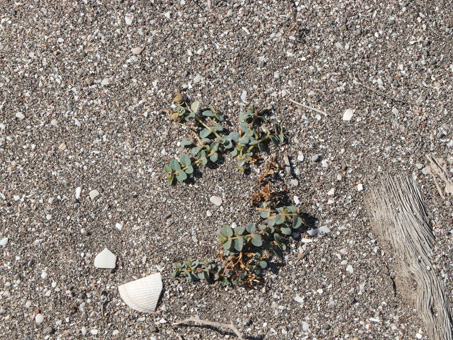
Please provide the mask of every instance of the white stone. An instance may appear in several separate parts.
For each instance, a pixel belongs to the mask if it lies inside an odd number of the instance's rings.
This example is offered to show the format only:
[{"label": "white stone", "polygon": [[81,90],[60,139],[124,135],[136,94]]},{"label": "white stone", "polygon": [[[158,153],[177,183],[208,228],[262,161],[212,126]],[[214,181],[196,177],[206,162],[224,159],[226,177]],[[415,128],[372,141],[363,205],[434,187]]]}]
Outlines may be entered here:
[{"label": "white stone", "polygon": [[304,321],[302,321],[302,327],[303,331],[308,331],[309,327],[308,323]]},{"label": "white stone", "polygon": [[212,212],[209,210],[207,210],[206,213],[207,216],[210,217],[212,216]]},{"label": "white stone", "polygon": [[50,123],[51,125],[56,126],[58,125],[58,123],[56,119],[52,119]]},{"label": "white stone", "polygon": [[216,204],[214,205],[219,206],[222,204],[222,200],[221,197],[217,196],[212,196],[210,199],[211,203]]},{"label": "white stone", "polygon": [[7,238],[9,237],[6,237],[0,240],[0,246],[4,246],[3,247],[7,245],[9,239]]},{"label": "white stone", "polygon": [[91,190],[93,191],[90,191],[89,195],[91,200],[95,199],[99,194],[100,193],[96,190]]},{"label": "white stone", "polygon": [[122,224],[118,223],[117,222],[115,226],[120,232],[122,229]]},{"label": "white stone", "polygon": [[101,82],[101,85],[106,86],[110,84],[110,80],[108,78],[104,78]]},{"label": "white stone", "polygon": [[86,335],[87,331],[86,327],[82,327],[81,330],[82,335]]},{"label": "white stone", "polygon": [[35,320],[37,324],[41,324],[44,320],[44,316],[43,315],[39,313],[39,315],[38,313],[35,317]]},{"label": "white stone", "polygon": [[348,109],[344,112],[343,117],[343,121],[350,121],[355,111],[356,110]]},{"label": "white stone", "polygon": [[0,124],[0,130],[5,130],[6,127],[5,124],[1,123]]},{"label": "white stone", "polygon": [[247,91],[244,90],[242,93],[240,99],[241,97],[241,100],[245,102],[246,100],[247,95]]},{"label": "white stone", "polygon": [[359,192],[363,190],[363,186],[360,182],[357,186],[357,189]]},{"label": "white stone", "polygon": [[94,260],[94,266],[97,268],[106,268],[111,269],[115,268],[116,264],[116,257],[111,251],[106,248],[103,251],[97,255]]},{"label": "white stone", "polygon": [[300,297],[297,293],[296,296],[294,299],[295,301],[299,303],[303,303],[304,299],[303,297]]},{"label": "white stone", "polygon": [[296,205],[299,205],[300,204],[300,200],[298,196],[294,196],[293,200]]},{"label": "white stone", "polygon": [[144,49],[141,47],[137,47],[132,49],[132,53],[135,55],[140,55]]},{"label": "white stone", "polygon": [[20,112],[17,112],[15,116],[17,116],[15,117],[21,120],[25,118],[24,114]]},{"label": "white stone", "polygon": [[304,160],[304,156],[302,152],[299,152],[297,158],[297,159],[299,162],[303,162]]},{"label": "white stone", "polygon": [[335,188],[331,188],[327,193],[327,195],[332,196],[335,194]]},{"label": "white stone", "polygon": [[97,329],[93,329],[89,332],[93,335],[97,335],[98,334],[98,330]]},{"label": "white stone", "polygon": [[46,279],[48,275],[44,270],[41,275],[42,278],[45,279]]},{"label": "white stone", "polygon": [[133,16],[129,14],[128,13],[125,17],[125,21],[127,25],[131,25],[133,20]]},{"label": "white stone", "polygon": [[115,336],[119,334],[119,331],[118,330],[114,330],[112,333],[113,336]]},{"label": "white stone", "polygon": [[353,269],[352,265],[348,265],[346,268],[346,271],[352,274],[353,273]]},{"label": "white stone", "polygon": [[194,83],[197,83],[201,81],[201,77],[198,73],[198,76],[197,74],[193,80]]},{"label": "white stone", "polygon": [[77,187],[75,192],[75,196],[77,200],[80,199],[81,189],[81,187]]}]

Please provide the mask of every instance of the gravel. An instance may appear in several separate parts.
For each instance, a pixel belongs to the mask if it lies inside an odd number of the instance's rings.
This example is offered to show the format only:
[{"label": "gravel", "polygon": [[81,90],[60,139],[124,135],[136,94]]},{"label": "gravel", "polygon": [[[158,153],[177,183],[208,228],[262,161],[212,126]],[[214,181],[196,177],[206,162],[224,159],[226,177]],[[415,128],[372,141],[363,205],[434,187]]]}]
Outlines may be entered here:
[{"label": "gravel", "polygon": [[[371,232],[363,198],[384,172],[403,172],[415,178],[424,194],[437,241],[433,252],[433,267],[451,299],[453,289],[451,257],[453,208],[438,193],[432,177],[423,173],[417,164],[426,164],[426,153],[446,160],[448,173],[453,173],[453,121],[451,96],[453,67],[452,28],[453,7],[442,1],[293,1],[269,0],[258,2],[242,0],[214,1],[209,12],[206,1],[90,1],[0,2],[0,240],[9,239],[0,249],[0,332],[5,339],[41,338],[50,326],[49,339],[118,338],[191,339],[224,339],[226,335],[211,329],[192,327],[173,328],[172,323],[193,315],[216,322],[235,322],[245,335],[265,339],[402,339],[427,338],[416,311],[402,301],[391,272],[392,254],[387,254]],[[182,86],[189,97],[224,112],[233,124],[249,103],[272,110],[272,119],[288,129],[288,144],[271,150],[282,158],[286,152],[291,160],[298,159],[299,175],[281,173],[291,197],[298,196],[301,209],[313,217],[313,228],[324,226],[331,231],[313,237],[302,231],[299,240],[290,240],[283,264],[273,263],[262,284],[249,290],[172,278],[172,265],[183,260],[213,258],[217,252],[216,233],[223,224],[259,222],[258,214],[248,205],[259,175],[254,166],[250,174],[240,173],[230,158],[212,168],[202,167],[192,183],[168,186],[162,168],[181,152],[177,144],[188,131],[171,121],[163,110],[170,108],[177,88]],[[165,289],[155,314],[142,314],[127,307],[118,295],[118,285],[161,271]],[[92,265],[96,255],[106,246],[118,257],[115,270],[99,270]],[[223,200],[218,208],[209,202],[214,194]],[[347,109],[355,110],[350,121],[342,120]],[[171,225],[164,218],[171,211]],[[38,314],[46,318],[38,325]],[[288,186],[293,178],[299,185]],[[326,194],[335,186],[334,196]],[[293,299],[303,297],[303,304]]]}]

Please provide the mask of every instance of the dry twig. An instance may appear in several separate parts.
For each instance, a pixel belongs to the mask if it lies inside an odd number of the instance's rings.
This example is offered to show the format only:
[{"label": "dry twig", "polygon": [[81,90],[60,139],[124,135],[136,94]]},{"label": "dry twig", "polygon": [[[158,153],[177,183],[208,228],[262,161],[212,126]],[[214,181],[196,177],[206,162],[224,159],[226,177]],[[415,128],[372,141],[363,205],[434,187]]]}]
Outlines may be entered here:
[{"label": "dry twig", "polygon": [[325,112],[315,108],[307,106],[303,104],[297,102],[291,99],[288,100],[295,104],[302,107],[307,109],[310,110],[320,113],[326,116],[328,116],[329,115]]},{"label": "dry twig", "polygon": [[[209,326],[217,328],[225,328],[230,330],[241,340],[246,340],[232,321],[230,324],[222,323],[220,323],[206,320],[198,319],[194,317],[191,317],[172,324],[172,326],[180,326],[185,325],[189,322],[192,322],[199,326]],[[192,325],[188,325],[186,326],[190,326]]]}]

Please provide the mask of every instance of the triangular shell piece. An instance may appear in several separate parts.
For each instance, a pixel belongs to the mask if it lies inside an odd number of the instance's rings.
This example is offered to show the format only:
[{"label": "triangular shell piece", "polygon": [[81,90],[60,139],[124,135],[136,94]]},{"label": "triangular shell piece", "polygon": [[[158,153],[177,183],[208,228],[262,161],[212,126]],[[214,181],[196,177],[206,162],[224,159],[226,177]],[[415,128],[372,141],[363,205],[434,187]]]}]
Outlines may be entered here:
[{"label": "triangular shell piece", "polygon": [[107,268],[111,269],[115,268],[116,264],[116,257],[111,251],[106,248],[103,251],[96,256],[94,262],[94,266],[97,268]]},{"label": "triangular shell piece", "polygon": [[147,313],[151,313],[155,312],[162,289],[162,279],[160,273],[156,273],[146,277],[124,284],[118,287],[120,295],[124,302],[131,308],[140,312]]}]

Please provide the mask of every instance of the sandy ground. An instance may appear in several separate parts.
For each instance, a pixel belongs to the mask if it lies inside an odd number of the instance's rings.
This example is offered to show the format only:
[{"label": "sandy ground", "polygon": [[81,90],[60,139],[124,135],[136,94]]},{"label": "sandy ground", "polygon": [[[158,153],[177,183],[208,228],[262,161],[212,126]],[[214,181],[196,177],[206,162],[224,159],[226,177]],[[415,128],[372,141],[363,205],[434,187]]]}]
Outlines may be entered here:
[{"label": "sandy ground", "polygon": [[[449,1],[214,1],[210,12],[205,1],[33,1],[0,1],[0,241],[0,334],[2,339],[232,339],[234,335],[204,328],[174,328],[170,324],[190,316],[221,322],[232,321],[251,339],[429,339],[415,310],[401,300],[402,293],[393,287],[392,254],[385,253],[372,231],[363,198],[383,172],[399,173],[415,177],[426,200],[436,239],[432,264],[452,303],[452,239],[453,217],[452,196],[441,197],[430,175],[423,174],[427,153],[446,161],[449,174],[453,174],[453,120],[451,99],[453,71],[453,7]],[[190,258],[215,257],[217,246],[216,231],[225,224],[243,225],[258,218],[248,202],[259,173],[256,167],[249,176],[239,172],[230,158],[214,169],[204,168],[192,184],[167,185],[162,168],[180,153],[177,143],[188,132],[172,122],[162,110],[171,107],[174,91],[183,86],[188,96],[225,113],[233,123],[249,104],[274,110],[273,119],[287,128],[289,143],[272,151],[277,155],[289,154],[296,175],[286,175],[290,197],[298,196],[302,210],[316,217],[317,225],[331,230],[307,243],[291,240],[283,264],[276,264],[264,276],[264,283],[250,290],[197,283],[172,277],[172,264]],[[117,287],[122,283],[161,271],[165,289],[155,314],[143,314],[128,308],[120,298]],[[107,246],[118,258],[115,270],[94,268],[94,257]],[[219,208],[208,201],[212,195],[221,196],[224,202]],[[346,109],[355,110],[349,122],[342,119]],[[297,106],[293,101],[318,109],[323,113]],[[93,189],[100,193],[93,200],[88,195]],[[319,162],[311,161],[316,154],[322,156]],[[76,200],[77,187],[82,195]],[[38,313],[44,318],[36,323]]]}]

